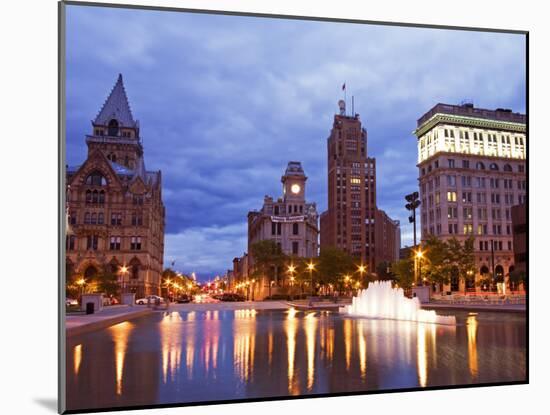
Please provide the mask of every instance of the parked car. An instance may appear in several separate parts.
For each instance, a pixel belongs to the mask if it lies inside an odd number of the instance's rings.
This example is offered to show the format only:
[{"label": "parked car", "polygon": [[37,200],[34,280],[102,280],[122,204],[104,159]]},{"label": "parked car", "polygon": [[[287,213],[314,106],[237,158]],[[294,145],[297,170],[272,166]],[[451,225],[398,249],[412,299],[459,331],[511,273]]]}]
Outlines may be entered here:
[{"label": "parked car", "polygon": [[109,296],[111,297],[103,297],[103,305],[106,306],[119,304],[119,301],[113,296]]},{"label": "parked car", "polygon": [[245,301],[245,297],[239,294],[235,293],[225,293],[219,298],[221,302],[222,301],[231,302],[241,301]]},{"label": "parked car", "polygon": [[164,299],[162,297],[155,295],[149,295],[148,297],[142,298],[136,300],[136,304],[140,305],[144,305],[149,303],[148,302],[153,305],[157,302],[157,299],[159,299],[160,303],[164,303]]},{"label": "parked car", "polygon": [[178,303],[188,303],[192,301],[192,296],[184,294],[180,296],[176,299],[177,304]]},{"label": "parked car", "polygon": [[76,299],[66,298],[66,306],[78,306],[78,301]]}]

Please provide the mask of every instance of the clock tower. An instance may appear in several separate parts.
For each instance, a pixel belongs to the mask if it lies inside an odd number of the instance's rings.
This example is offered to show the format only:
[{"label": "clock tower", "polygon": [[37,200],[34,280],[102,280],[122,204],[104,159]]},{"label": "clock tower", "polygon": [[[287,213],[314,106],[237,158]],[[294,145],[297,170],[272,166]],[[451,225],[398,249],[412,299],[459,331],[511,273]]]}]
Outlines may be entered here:
[{"label": "clock tower", "polygon": [[305,183],[307,179],[300,162],[290,161],[287,166],[285,173],[281,178],[281,182],[283,183],[283,189],[284,201],[298,202],[305,203]]}]

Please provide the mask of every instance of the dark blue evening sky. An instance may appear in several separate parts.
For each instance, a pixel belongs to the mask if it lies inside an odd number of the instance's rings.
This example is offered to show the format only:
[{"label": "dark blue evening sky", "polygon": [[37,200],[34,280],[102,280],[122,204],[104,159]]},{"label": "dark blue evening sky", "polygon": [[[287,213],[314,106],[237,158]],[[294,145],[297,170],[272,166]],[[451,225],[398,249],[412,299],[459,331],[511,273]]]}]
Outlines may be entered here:
[{"label": "dark blue evening sky", "polygon": [[368,133],[368,154],[377,158],[377,204],[392,217],[402,222],[402,245],[412,244],[412,230],[403,207],[403,195],[417,188],[415,125],[418,118],[438,102],[459,103],[465,99],[473,100],[476,106],[488,108],[503,107],[525,113],[525,39],[523,35],[243,17],[76,6],[67,6],[67,164],[81,164],[86,156],[85,136],[118,76],[122,72],[133,115],[140,121],[147,169],[162,170],[164,202],[166,206],[165,265],[175,260],[177,270],[196,273],[203,278],[222,273],[231,266],[231,260],[246,251],[246,212],[261,208],[264,195],[281,196],[280,178],[289,160],[300,160],[308,177],[306,199],[317,202],[319,213],[327,208],[326,143],[343,83],[347,84],[348,108],[354,94],[356,108]]}]

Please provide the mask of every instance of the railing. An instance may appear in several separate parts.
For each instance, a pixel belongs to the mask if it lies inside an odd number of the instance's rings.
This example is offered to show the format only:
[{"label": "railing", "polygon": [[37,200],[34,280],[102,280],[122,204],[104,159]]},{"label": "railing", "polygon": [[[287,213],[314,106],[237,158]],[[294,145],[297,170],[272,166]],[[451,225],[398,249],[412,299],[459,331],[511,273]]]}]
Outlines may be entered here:
[{"label": "railing", "polygon": [[505,294],[482,292],[474,292],[463,294],[440,295],[436,294],[432,295],[431,301],[435,303],[444,304],[467,305],[469,304],[474,305],[495,305],[518,304],[526,304],[526,293],[523,291],[516,291]]}]

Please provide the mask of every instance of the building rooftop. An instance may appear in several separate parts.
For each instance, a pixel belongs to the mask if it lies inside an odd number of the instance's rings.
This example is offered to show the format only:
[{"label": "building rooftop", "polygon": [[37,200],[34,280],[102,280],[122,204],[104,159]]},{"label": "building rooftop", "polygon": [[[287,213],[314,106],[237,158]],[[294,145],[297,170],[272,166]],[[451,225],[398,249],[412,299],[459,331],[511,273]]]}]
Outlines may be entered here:
[{"label": "building rooftop", "polygon": [[516,113],[509,109],[500,108],[493,110],[473,107],[475,106],[471,103],[467,103],[460,105],[455,105],[439,103],[417,120],[417,127],[419,127],[432,118],[436,114],[444,114],[485,119],[490,120],[526,124],[526,114]]},{"label": "building rooftop", "polygon": [[285,176],[290,175],[300,175],[300,176],[304,175],[304,172],[300,161],[289,161],[287,167],[285,171]]},{"label": "building rooftop", "polygon": [[102,125],[108,125],[111,119],[116,119],[121,126],[126,127],[137,128],[138,124],[133,118],[123,82],[122,76],[120,73],[117,81],[99,113],[95,119],[93,124]]}]

